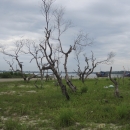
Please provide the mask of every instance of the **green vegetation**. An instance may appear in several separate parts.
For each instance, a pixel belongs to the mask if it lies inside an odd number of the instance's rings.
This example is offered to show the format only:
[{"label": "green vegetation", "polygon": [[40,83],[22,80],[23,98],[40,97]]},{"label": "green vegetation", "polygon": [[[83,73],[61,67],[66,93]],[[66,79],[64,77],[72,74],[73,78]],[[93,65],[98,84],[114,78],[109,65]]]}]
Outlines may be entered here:
[{"label": "green vegetation", "polygon": [[[0,73],[0,78],[22,78],[22,74],[19,72],[15,72],[9,71],[11,72],[6,72]],[[26,74],[25,74],[26,76],[28,75]]]},{"label": "green vegetation", "polygon": [[18,78],[22,77],[21,73],[8,72],[2,72],[4,73],[0,73],[0,78]]},{"label": "green vegetation", "polygon": [[124,98],[114,98],[114,88],[106,88],[103,86],[108,86],[112,84],[110,80],[104,78],[98,80],[95,85],[95,79],[88,79],[83,86],[79,80],[75,79],[72,80],[77,87],[77,92],[73,93],[68,87],[68,92],[70,96],[70,100],[68,102],[62,94],[60,87],[54,86],[54,80],[44,82],[44,87],[40,89],[35,88],[34,83],[36,81],[31,81],[27,83],[23,81],[7,82],[0,82],[0,129],[9,130],[62,130],[60,129],[69,130],[89,130],[87,129],[94,130],[129,130],[130,128],[130,88],[130,78],[125,78],[124,86],[121,78],[119,87],[120,95]]}]

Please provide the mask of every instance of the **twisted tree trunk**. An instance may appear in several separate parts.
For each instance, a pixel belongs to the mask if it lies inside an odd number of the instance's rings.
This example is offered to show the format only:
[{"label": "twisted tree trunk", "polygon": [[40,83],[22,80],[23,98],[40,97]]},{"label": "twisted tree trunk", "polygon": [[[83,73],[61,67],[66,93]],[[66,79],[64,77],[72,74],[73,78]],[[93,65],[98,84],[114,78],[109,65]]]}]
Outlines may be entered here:
[{"label": "twisted tree trunk", "polygon": [[110,80],[114,83],[115,89],[114,94],[116,97],[120,97],[119,92],[118,85],[117,81],[111,78],[111,76],[112,66],[110,69],[109,76]]},{"label": "twisted tree trunk", "polygon": [[68,50],[68,53],[65,53],[65,59],[64,68],[65,72],[66,76],[65,74],[65,79],[67,84],[71,89],[74,93],[76,90],[76,85],[75,87],[69,79],[68,73],[67,70],[67,60],[69,52]]},{"label": "twisted tree trunk", "polygon": [[55,69],[56,68],[52,68],[52,70],[56,77],[60,87],[61,87],[62,94],[65,95],[67,100],[71,99],[70,98],[67,92],[66,87],[62,82],[62,78],[60,77],[58,73]]}]

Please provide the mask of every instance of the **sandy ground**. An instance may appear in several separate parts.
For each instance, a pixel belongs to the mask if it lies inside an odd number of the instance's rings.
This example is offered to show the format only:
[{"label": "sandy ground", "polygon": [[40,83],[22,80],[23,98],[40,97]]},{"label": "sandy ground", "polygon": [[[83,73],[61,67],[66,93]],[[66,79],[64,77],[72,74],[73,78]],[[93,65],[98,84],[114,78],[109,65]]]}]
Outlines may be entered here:
[{"label": "sandy ground", "polygon": [[[5,82],[18,81],[23,81],[23,79],[21,78],[0,78],[0,82]],[[34,79],[30,79],[32,80],[36,80],[38,78],[32,78]]]},{"label": "sandy ground", "polygon": [[[0,78],[0,82],[5,82],[18,81],[23,81],[23,78]],[[30,80],[36,80],[41,78],[33,78]],[[73,79],[77,79],[77,77],[73,77]],[[44,78],[44,80],[45,80],[45,79]]]}]

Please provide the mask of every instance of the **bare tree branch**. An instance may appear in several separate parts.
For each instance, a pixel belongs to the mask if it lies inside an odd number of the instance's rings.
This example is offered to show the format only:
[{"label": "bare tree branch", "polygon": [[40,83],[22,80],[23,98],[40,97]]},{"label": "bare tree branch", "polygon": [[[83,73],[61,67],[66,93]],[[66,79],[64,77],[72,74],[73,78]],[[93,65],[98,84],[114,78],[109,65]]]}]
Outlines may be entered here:
[{"label": "bare tree branch", "polygon": [[[26,51],[22,51],[26,54],[30,54],[32,57],[30,61],[31,63],[34,59],[39,70],[41,79],[41,87],[43,87],[43,83],[44,71],[42,68],[43,66],[43,60],[45,57],[45,56],[40,46],[38,44],[37,45],[35,41],[27,39],[26,41],[26,45],[25,43],[27,50]],[[36,75],[32,76],[35,77],[35,76]]]},{"label": "bare tree branch", "polygon": [[109,64],[113,63],[113,59],[112,58],[116,55],[112,52],[109,53],[107,58],[104,60],[98,61],[97,62],[95,57],[94,59],[94,53],[91,51],[92,54],[90,58],[87,57],[86,54],[83,54],[86,64],[87,65],[83,68],[85,69],[81,69],[80,62],[79,58],[82,53],[83,53],[84,49],[87,45],[86,43],[84,47],[82,46],[81,46],[80,42],[81,42],[79,37],[77,41],[76,39],[75,50],[75,52],[76,58],[75,58],[78,64],[77,63],[78,70],[74,72],[77,72],[77,74],[84,84],[84,79],[88,77],[92,72],[93,74],[94,69],[98,66],[96,65],[103,64]]},{"label": "bare tree branch", "polygon": [[[27,76],[24,74],[23,69],[23,62],[20,61],[20,55],[22,51],[22,49],[24,46],[24,39],[20,40],[19,40],[14,43],[14,47],[16,48],[13,49],[13,53],[6,51],[5,47],[3,45],[3,48],[1,48],[1,52],[5,55],[10,56],[8,57],[12,57],[12,64],[11,62],[6,60],[5,58],[5,60],[7,63],[7,65],[8,63],[12,71],[16,72],[20,72],[22,74],[22,78],[23,78],[25,82],[27,80]],[[13,66],[14,62],[14,59],[16,61],[19,67],[19,69],[16,68],[16,71]]]}]

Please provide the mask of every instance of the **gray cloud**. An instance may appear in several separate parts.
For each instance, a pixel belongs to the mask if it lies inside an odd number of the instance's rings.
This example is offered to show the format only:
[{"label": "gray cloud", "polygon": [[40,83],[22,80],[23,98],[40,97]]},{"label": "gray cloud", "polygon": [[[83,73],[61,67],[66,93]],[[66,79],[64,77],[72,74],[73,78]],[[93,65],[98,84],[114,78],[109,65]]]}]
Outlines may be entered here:
[{"label": "gray cloud", "polygon": [[[123,66],[130,66],[130,54],[129,50],[130,46],[130,16],[129,18],[130,10],[130,0],[113,0],[115,1],[97,0],[99,1],[93,0],[89,1],[83,0],[73,0],[69,1],[63,0],[57,0],[54,4],[55,8],[60,5],[65,6],[65,18],[70,19],[74,26],[64,34],[66,35],[63,38],[64,48],[67,48],[68,45],[72,44],[75,37],[79,30],[83,30],[84,32],[89,33],[89,37],[94,39],[94,44],[85,51],[89,55],[92,49],[96,57],[99,59],[105,58],[110,51],[114,51],[116,53],[115,60],[113,67],[115,67],[115,70],[121,70]],[[1,18],[0,23],[1,27],[0,32],[0,43],[8,45],[12,45],[11,43],[16,40],[23,36],[25,38],[33,38],[35,39],[43,37],[44,25],[44,18],[40,11],[40,7],[41,1],[39,0],[29,0],[25,1],[15,0],[9,1],[11,0],[0,0],[0,16]],[[0,59],[2,62],[0,69],[7,69],[7,65],[5,65],[2,54],[0,54]],[[76,64],[74,59],[74,54],[72,54],[69,60],[68,65],[71,71],[72,66],[71,61],[72,61]],[[104,70],[108,70],[110,66],[101,65],[96,69],[98,72],[100,67]],[[22,60],[28,61],[27,59],[23,58]]]}]

